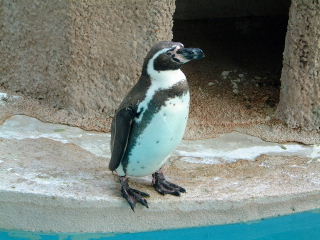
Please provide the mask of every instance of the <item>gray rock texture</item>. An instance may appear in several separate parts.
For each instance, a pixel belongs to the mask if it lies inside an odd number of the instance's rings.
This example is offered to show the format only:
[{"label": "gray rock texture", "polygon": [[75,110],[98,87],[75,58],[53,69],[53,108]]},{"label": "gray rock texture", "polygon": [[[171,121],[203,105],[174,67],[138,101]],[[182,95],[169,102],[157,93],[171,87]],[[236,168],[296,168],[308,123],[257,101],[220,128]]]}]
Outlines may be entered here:
[{"label": "gray rock texture", "polygon": [[290,14],[286,39],[286,43],[284,52],[283,67],[281,79],[282,87],[281,85],[280,102],[277,111],[277,116],[284,121],[291,127],[296,128],[300,128],[308,130],[320,130],[320,2],[308,0],[293,0],[290,10]]},{"label": "gray rock texture", "polygon": [[111,0],[89,1],[47,0],[43,1],[31,0],[13,2],[9,0],[1,0],[1,6],[1,57],[1,71],[0,86],[15,92],[41,100],[51,106],[58,108],[74,109],[81,112],[112,112],[128,90],[138,79],[144,57],[151,45],[160,40],[167,40],[172,38],[172,16],[175,9],[175,0],[151,1],[138,0],[122,1]]},{"label": "gray rock texture", "polygon": [[0,0],[0,22],[1,26],[0,31],[1,40],[0,51],[0,86],[18,93],[32,97],[36,99],[45,99],[53,105],[61,105],[67,102],[68,91],[66,83],[68,77],[71,43],[68,39],[69,23],[68,9],[70,5],[68,1],[34,1],[32,0],[20,1]]}]

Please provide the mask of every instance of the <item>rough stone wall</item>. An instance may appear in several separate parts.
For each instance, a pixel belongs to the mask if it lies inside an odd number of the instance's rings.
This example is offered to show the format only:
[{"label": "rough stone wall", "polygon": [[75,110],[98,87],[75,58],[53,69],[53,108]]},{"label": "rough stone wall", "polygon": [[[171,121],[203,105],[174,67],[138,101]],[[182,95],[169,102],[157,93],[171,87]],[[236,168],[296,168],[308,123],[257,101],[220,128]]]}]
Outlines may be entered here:
[{"label": "rough stone wall", "polygon": [[131,86],[136,82],[140,73],[143,59],[150,46],[160,40],[172,40],[172,18],[175,8],[175,0],[130,0],[126,1],[108,0],[27,0],[21,1],[1,0],[1,18],[2,26],[0,31],[4,36],[0,46],[1,56],[1,70],[0,87],[35,98],[40,99],[54,107],[85,112],[92,112],[104,114],[112,112]]},{"label": "rough stone wall", "polygon": [[52,105],[61,104],[66,93],[64,87],[62,87],[63,82],[67,77],[67,73],[70,44],[67,33],[69,28],[67,14],[69,2],[56,0],[25,0],[21,1],[1,0],[0,7],[1,40],[0,45],[0,87],[38,99],[45,99],[52,102]]},{"label": "rough stone wall", "polygon": [[160,1],[154,0],[149,1],[141,0],[120,1],[116,0],[101,0],[97,1],[72,1],[70,12],[71,12],[72,32],[70,36],[71,46],[70,90],[73,97],[70,100],[70,104],[80,110],[84,111],[91,109],[101,112],[108,111],[115,108],[119,102],[139,77],[143,60],[146,53],[154,43],[160,40],[168,40],[172,39],[172,16],[175,9],[175,5],[174,0],[164,0]]},{"label": "rough stone wall", "polygon": [[290,127],[297,128],[299,127],[306,130],[320,130],[320,0],[293,0],[290,10],[290,14],[286,39],[286,43],[284,52],[283,67],[281,79],[281,86],[280,101],[277,110],[277,117],[285,121]]}]

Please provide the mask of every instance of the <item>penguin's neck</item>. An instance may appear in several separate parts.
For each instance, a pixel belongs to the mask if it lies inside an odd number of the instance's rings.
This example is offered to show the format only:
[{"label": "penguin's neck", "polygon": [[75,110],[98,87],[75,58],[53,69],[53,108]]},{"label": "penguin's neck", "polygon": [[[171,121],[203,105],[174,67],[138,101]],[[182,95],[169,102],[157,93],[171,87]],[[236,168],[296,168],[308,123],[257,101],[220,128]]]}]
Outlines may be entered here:
[{"label": "penguin's neck", "polygon": [[184,73],[179,69],[173,70],[165,70],[159,71],[155,70],[154,65],[154,61],[157,56],[156,54],[148,63],[146,71],[149,77],[150,81],[150,85],[148,90],[146,96],[145,100],[150,101],[150,100],[157,91],[168,89],[172,87],[176,84],[182,81],[186,81],[186,77]]},{"label": "penguin's neck", "polygon": [[180,82],[186,82],[186,77],[182,71],[180,69],[174,70],[158,71],[154,70],[153,66],[149,68],[149,63],[148,65],[147,72],[150,82],[150,84],[146,92],[145,98],[144,98],[142,102],[139,103],[138,108],[138,112],[142,113],[137,120],[137,122],[140,122],[144,113],[145,109],[146,110],[149,103],[156,92],[163,90],[169,89]]},{"label": "penguin's neck", "polygon": [[153,70],[147,71],[150,79],[150,88],[152,88],[156,91],[162,89],[166,89],[170,88],[174,85],[182,81],[186,81],[186,77],[184,73],[179,69],[175,70],[158,71],[151,69]]},{"label": "penguin's neck", "polygon": [[160,70],[162,71],[155,70],[154,64],[155,60],[162,52],[163,51],[161,51],[156,54],[149,60],[147,65],[146,68],[146,72],[149,77],[151,85],[151,89],[152,87],[156,89],[167,89],[171,87],[177,83],[181,81],[185,81],[186,77],[183,72],[179,69],[171,70]]}]

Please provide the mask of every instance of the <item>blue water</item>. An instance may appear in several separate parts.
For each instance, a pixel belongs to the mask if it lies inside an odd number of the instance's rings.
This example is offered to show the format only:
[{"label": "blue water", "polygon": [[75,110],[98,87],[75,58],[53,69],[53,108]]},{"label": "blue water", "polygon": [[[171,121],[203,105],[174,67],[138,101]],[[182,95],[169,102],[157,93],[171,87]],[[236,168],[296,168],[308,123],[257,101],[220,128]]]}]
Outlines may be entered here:
[{"label": "blue water", "polygon": [[164,240],[168,239],[173,240],[225,240],[320,240],[320,211],[314,211],[310,212],[307,212],[262,220],[256,222],[252,222],[214,226],[200,227],[181,229],[137,233],[115,234],[80,234],[66,233],[62,234],[46,233],[38,233],[19,231],[9,231],[0,230],[0,240],[142,240],[146,239],[155,240]]}]

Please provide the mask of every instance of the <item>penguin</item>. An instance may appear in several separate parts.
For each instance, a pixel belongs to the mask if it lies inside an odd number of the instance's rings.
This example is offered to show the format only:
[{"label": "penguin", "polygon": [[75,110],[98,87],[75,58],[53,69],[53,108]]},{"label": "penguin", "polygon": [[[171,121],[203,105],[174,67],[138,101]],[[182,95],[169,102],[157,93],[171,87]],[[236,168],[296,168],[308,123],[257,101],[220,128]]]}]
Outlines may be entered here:
[{"label": "penguin", "polygon": [[122,101],[113,118],[111,128],[111,157],[108,168],[119,176],[122,197],[125,198],[133,211],[137,202],[148,208],[148,204],[145,198],[150,194],[129,187],[129,177],[139,177],[152,175],[152,184],[156,191],[162,195],[169,194],[177,196],[187,191],[184,188],[166,180],[162,170],[162,167],[172,152],[181,141],[183,137],[187,123],[189,111],[190,94],[186,77],[180,68],[184,64],[192,60],[204,58],[204,54],[202,50],[198,48],[184,48],[183,44],[178,42],[162,41],[154,45],[148,53],[144,60],[141,76],[136,84]]}]

